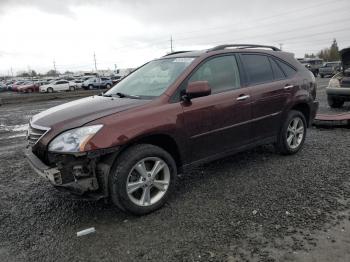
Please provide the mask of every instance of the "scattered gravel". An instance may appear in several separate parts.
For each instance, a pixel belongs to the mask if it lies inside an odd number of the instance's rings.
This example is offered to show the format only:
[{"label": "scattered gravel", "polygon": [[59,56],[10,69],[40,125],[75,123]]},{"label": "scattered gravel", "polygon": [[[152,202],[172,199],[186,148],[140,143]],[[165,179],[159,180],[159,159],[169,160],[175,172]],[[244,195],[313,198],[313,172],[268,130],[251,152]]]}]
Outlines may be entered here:
[{"label": "scattered gravel", "polygon": [[[321,238],[323,245],[346,245],[346,241],[339,242],[337,235],[324,236],[332,227],[350,219],[349,211],[350,187],[349,178],[350,156],[349,151],[350,129],[322,129],[310,128],[302,151],[292,156],[283,156],[276,154],[272,146],[264,146],[205,165],[180,176],[175,193],[165,207],[145,217],[135,217],[124,214],[109,204],[102,202],[73,201],[66,195],[54,190],[48,183],[36,175],[29,167],[22,152],[25,142],[24,137],[12,137],[15,132],[3,131],[0,135],[0,261],[313,261],[306,254],[317,249]],[[39,111],[31,104],[14,107],[2,106],[0,114],[0,123],[13,126],[25,124],[29,116]],[[76,232],[94,226],[97,233],[77,238]],[[49,102],[41,106],[40,110],[54,105]]]}]

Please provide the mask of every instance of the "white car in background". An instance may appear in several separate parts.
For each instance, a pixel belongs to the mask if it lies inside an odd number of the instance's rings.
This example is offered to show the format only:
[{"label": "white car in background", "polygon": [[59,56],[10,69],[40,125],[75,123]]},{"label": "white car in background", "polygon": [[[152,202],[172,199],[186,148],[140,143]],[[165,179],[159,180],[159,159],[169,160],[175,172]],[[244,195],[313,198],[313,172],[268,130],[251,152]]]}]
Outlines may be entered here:
[{"label": "white car in background", "polygon": [[76,84],[73,82],[72,82],[65,80],[58,80],[45,85],[40,86],[40,92],[47,92],[49,93],[63,91],[74,91],[76,88]]},{"label": "white car in background", "polygon": [[84,80],[80,79],[77,79],[73,81],[75,84],[77,89],[78,88],[82,88],[82,87]]}]

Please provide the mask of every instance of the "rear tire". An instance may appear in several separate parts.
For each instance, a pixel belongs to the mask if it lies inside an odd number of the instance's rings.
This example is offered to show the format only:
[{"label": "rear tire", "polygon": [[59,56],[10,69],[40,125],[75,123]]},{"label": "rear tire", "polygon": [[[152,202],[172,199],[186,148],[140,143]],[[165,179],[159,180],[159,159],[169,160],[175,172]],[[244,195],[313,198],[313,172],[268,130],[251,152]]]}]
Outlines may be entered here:
[{"label": "rear tire", "polygon": [[47,90],[48,93],[53,93],[53,88],[49,87]]},{"label": "rear tire", "polygon": [[75,91],[75,87],[74,86],[70,86],[69,89],[69,91]]},{"label": "rear tire", "polygon": [[93,85],[89,85],[88,88],[90,90],[91,90],[95,87]]},{"label": "rear tire", "polygon": [[111,87],[110,83],[109,85],[108,83],[106,86],[107,89],[110,89]]},{"label": "rear tire", "polygon": [[289,155],[297,153],[302,147],[304,143],[306,135],[307,125],[305,117],[300,111],[291,110],[288,114],[278,136],[277,142],[275,146],[278,152],[284,155]]},{"label": "rear tire", "polygon": [[[174,189],[177,172],[175,161],[170,154],[161,148],[150,144],[138,144],[130,147],[117,158],[109,175],[109,184],[110,196],[113,203],[122,210],[135,215],[144,215],[154,211],[163,206]],[[152,173],[152,170],[160,170],[157,172]],[[156,169],[156,164],[162,169]],[[137,187],[133,188],[134,184]]]},{"label": "rear tire", "polygon": [[328,104],[331,108],[339,108],[343,106],[344,102],[344,100],[340,99],[338,99],[331,97],[328,96],[327,98]]}]

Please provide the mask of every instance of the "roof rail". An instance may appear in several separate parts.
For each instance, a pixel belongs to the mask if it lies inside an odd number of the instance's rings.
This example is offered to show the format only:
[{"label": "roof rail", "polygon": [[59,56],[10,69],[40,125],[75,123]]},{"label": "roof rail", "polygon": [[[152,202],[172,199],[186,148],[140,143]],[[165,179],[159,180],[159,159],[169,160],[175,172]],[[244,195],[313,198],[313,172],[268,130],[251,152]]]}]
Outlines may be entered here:
[{"label": "roof rail", "polygon": [[162,57],[164,57],[172,55],[184,53],[188,52],[192,52],[190,51],[174,51],[176,52],[172,52],[167,54]]},{"label": "roof rail", "polygon": [[207,52],[222,50],[223,50],[230,47],[234,47],[238,49],[259,48],[268,48],[273,50],[274,51],[282,51],[276,47],[272,46],[263,45],[249,44],[227,44],[225,45],[220,45],[207,50]]}]

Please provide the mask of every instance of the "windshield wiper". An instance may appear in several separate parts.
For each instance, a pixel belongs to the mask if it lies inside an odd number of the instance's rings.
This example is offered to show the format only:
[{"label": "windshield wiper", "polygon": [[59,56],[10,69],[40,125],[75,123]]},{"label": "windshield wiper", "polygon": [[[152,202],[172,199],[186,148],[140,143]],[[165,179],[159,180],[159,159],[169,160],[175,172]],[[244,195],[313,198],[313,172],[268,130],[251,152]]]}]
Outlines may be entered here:
[{"label": "windshield wiper", "polygon": [[101,96],[106,97],[113,97],[113,95],[111,94],[102,94],[104,93],[100,94]]},{"label": "windshield wiper", "polygon": [[136,99],[140,99],[140,97],[138,96],[130,95],[119,92],[118,92],[115,94],[121,98],[129,98]]}]

